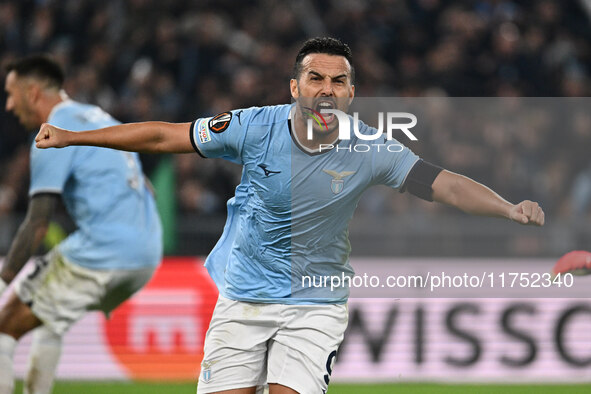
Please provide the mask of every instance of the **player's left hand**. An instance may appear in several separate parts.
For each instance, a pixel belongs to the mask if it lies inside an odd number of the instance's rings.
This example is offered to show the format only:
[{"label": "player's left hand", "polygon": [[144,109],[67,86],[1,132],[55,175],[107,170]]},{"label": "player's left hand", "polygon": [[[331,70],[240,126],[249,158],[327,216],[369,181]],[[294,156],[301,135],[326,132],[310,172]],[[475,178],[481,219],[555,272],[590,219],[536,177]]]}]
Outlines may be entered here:
[{"label": "player's left hand", "polygon": [[533,202],[528,200],[525,200],[515,205],[510,209],[509,218],[514,221],[524,225],[531,225],[542,226],[545,221],[545,215],[542,209],[537,202]]}]

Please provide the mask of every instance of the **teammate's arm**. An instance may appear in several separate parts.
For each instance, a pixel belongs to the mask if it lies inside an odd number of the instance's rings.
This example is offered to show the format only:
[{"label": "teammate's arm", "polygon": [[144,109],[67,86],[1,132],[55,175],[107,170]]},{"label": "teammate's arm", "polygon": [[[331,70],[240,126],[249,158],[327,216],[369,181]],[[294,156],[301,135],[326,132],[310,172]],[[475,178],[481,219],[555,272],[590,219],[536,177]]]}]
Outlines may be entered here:
[{"label": "teammate's arm", "polygon": [[0,283],[0,287],[4,284],[10,283],[33,254],[39,247],[46,233],[51,217],[60,198],[59,194],[40,193],[33,196],[29,203],[25,220],[21,225],[12,243],[7,256],[0,272],[0,278],[4,283]]},{"label": "teammate's arm", "polygon": [[101,129],[82,132],[73,132],[55,127],[46,123],[42,125],[35,139],[37,148],[46,148],[53,147],[60,148],[73,145],[87,145],[111,148],[121,150],[148,153],[187,153],[194,152],[190,139],[190,129],[191,123],[171,123],[154,121],[149,122],[122,124]]},{"label": "teammate's arm", "polygon": [[545,220],[544,213],[538,203],[527,200],[523,201],[516,205],[512,204],[487,187],[469,178],[458,174],[443,170],[437,176],[433,182],[432,186],[433,194],[432,192],[433,200],[453,206],[467,213],[478,215],[507,218],[519,223],[542,226]]}]

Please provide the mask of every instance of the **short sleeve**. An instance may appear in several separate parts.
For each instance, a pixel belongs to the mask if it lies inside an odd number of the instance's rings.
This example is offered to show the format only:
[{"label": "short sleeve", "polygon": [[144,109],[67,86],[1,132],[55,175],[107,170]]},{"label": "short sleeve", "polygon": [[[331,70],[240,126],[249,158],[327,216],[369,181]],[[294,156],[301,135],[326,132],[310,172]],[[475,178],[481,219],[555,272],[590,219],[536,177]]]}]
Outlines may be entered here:
[{"label": "short sleeve", "polygon": [[76,151],[76,147],[68,147],[60,149],[38,149],[33,145],[31,149],[30,165],[31,177],[29,192],[29,197],[39,193],[56,193],[61,194],[68,178],[72,171],[74,156]]},{"label": "short sleeve", "polygon": [[198,119],[191,124],[190,137],[193,147],[200,155],[210,158],[222,158],[239,164],[243,163],[242,156],[242,150],[247,132],[251,113],[250,109],[225,112],[210,118],[202,118]]},{"label": "short sleeve", "polygon": [[384,143],[373,157],[373,162],[375,183],[389,186],[395,189],[399,188],[403,185],[406,178],[413,166],[420,158],[408,148],[394,139],[390,140],[385,140]]}]

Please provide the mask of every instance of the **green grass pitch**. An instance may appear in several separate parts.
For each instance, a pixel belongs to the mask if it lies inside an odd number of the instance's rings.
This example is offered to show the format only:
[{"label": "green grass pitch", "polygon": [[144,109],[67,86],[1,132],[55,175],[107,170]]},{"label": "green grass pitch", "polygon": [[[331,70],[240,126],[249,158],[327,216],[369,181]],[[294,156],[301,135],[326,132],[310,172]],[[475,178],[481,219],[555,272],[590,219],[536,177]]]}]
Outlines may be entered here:
[{"label": "green grass pitch", "polygon": [[[584,394],[591,393],[591,384],[537,385],[524,385],[502,384],[492,385],[460,384],[456,385],[448,384],[422,384],[403,383],[399,384],[330,384],[328,394],[386,394],[395,393],[432,394],[527,394]],[[196,383],[157,383],[123,382],[57,382],[54,387],[53,394],[169,394],[196,394]],[[22,393],[22,383],[18,382],[16,393]]]}]

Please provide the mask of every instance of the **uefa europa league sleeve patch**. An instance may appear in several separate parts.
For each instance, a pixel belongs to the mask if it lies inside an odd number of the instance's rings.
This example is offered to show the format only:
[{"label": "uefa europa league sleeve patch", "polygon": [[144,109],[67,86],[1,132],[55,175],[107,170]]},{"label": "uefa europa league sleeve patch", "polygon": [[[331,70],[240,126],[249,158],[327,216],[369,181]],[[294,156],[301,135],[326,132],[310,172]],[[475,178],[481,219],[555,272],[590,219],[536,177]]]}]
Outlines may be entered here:
[{"label": "uefa europa league sleeve patch", "polygon": [[211,131],[215,133],[221,133],[226,130],[229,126],[232,118],[232,112],[224,112],[215,116],[209,120],[208,126]]}]

